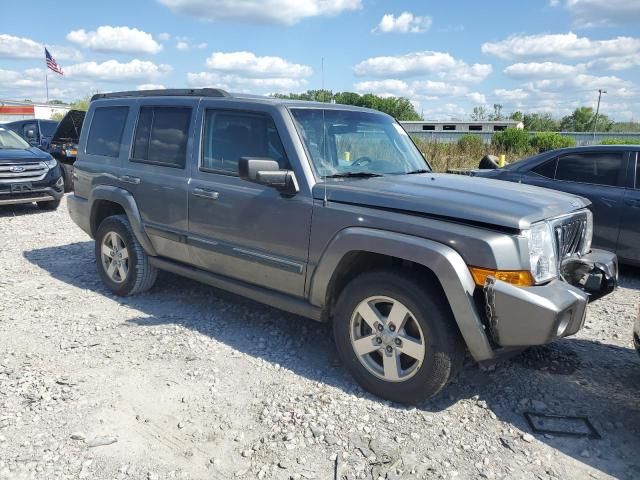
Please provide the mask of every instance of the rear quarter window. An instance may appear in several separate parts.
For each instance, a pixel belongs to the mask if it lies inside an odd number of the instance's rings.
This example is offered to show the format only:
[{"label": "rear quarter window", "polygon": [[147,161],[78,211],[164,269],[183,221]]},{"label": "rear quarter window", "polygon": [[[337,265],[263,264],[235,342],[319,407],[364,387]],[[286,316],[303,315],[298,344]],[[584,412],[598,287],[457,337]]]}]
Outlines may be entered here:
[{"label": "rear quarter window", "polygon": [[88,154],[112,157],[118,157],[120,150],[124,128],[130,107],[120,106],[113,107],[97,107],[94,111],[87,142],[86,153]]},{"label": "rear quarter window", "polygon": [[192,111],[192,107],[154,107],[144,106],[140,110],[134,141],[132,161],[177,168],[185,168],[186,155]]}]

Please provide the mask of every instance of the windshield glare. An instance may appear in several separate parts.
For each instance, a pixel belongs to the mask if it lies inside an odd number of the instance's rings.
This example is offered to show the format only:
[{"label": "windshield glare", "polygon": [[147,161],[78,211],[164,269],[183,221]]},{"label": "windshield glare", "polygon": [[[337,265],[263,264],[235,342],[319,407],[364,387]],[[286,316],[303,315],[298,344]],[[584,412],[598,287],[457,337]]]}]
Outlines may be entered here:
[{"label": "windshield glare", "polygon": [[3,128],[0,128],[0,148],[9,149],[26,149],[30,148],[30,145],[14,132],[7,130]]},{"label": "windshield glare", "polygon": [[389,174],[403,174],[419,170],[430,170],[429,166],[406,133],[399,124],[389,117],[374,113],[343,110],[295,108],[291,111],[316,171],[321,176],[328,176],[353,173],[382,175]]}]

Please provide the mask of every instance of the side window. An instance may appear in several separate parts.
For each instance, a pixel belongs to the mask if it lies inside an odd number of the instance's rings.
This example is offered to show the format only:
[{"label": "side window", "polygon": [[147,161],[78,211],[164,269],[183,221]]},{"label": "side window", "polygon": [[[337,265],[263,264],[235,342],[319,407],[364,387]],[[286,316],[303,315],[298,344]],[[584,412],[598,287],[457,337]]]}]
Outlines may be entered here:
[{"label": "side window", "polygon": [[99,107],[95,109],[88,137],[86,148],[86,153],[96,155],[114,157],[118,157],[120,150],[123,132],[129,109],[129,107],[121,106],[115,107]]},{"label": "side window", "polygon": [[542,176],[550,179],[554,179],[556,172],[557,157],[553,159],[545,162],[535,167],[531,170],[532,172]]},{"label": "side window", "polygon": [[623,153],[606,153],[601,153],[570,154],[559,158],[556,173],[556,179],[570,181],[599,185],[616,186],[619,184],[620,173],[623,166]]},{"label": "side window", "polygon": [[28,123],[23,125],[22,133],[21,134],[25,139],[29,140],[33,140],[37,138],[37,127],[35,123]]},{"label": "side window", "polygon": [[191,107],[141,107],[134,139],[134,144],[132,157],[133,161],[148,163],[177,168],[184,168],[186,160],[186,152],[192,111]]},{"label": "side window", "polygon": [[636,169],[635,188],[639,190],[640,190],[640,154],[635,154],[637,155],[636,160]]},{"label": "side window", "polygon": [[288,161],[281,141],[272,118],[268,115],[236,112],[207,110],[205,117],[203,141],[203,155],[201,169],[223,171],[238,174],[238,162],[241,157],[268,157],[278,161],[281,168],[288,168]]}]

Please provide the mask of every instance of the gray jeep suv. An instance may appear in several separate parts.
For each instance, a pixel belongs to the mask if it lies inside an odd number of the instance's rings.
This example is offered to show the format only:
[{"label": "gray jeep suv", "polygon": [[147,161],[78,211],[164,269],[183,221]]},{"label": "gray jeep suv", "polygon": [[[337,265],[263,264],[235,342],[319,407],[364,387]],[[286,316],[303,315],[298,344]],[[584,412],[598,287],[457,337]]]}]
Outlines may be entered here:
[{"label": "gray jeep suv", "polygon": [[467,352],[477,361],[491,360],[506,351],[549,342],[576,333],[584,323],[588,300],[609,293],[617,284],[617,258],[611,253],[591,249],[592,219],[586,199],[541,188],[462,176],[435,174],[401,126],[392,118],[379,112],[354,107],[231,94],[215,89],[109,93],[94,95],[81,134],[75,170],[75,192],[67,201],[72,219],[94,239],[98,272],[109,289],[121,296],[149,290],[161,268],[318,321],[332,322],[336,345],[343,364],[363,387],[381,397],[410,404],[438,393],[460,369]]}]

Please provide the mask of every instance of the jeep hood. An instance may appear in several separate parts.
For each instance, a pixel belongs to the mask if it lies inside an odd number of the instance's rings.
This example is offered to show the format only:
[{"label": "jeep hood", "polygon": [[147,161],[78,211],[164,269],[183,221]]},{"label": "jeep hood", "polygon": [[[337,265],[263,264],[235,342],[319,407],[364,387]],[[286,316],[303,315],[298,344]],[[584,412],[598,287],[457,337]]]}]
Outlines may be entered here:
[{"label": "jeep hood", "polygon": [[70,110],[62,119],[59,123],[54,133],[50,143],[63,142],[74,143],[78,144],[82,126],[86,112],[78,110]]},{"label": "jeep hood", "polygon": [[[544,219],[568,213],[587,206],[591,203],[582,197],[534,186],[489,179],[459,175],[426,173],[415,175],[390,175],[382,177],[362,178],[330,179],[326,181],[326,193],[328,201],[399,211],[405,213],[437,217],[453,221],[467,222],[518,230],[528,228],[531,224]],[[321,199],[325,196],[325,183],[321,182],[314,186],[314,198]]]}]

